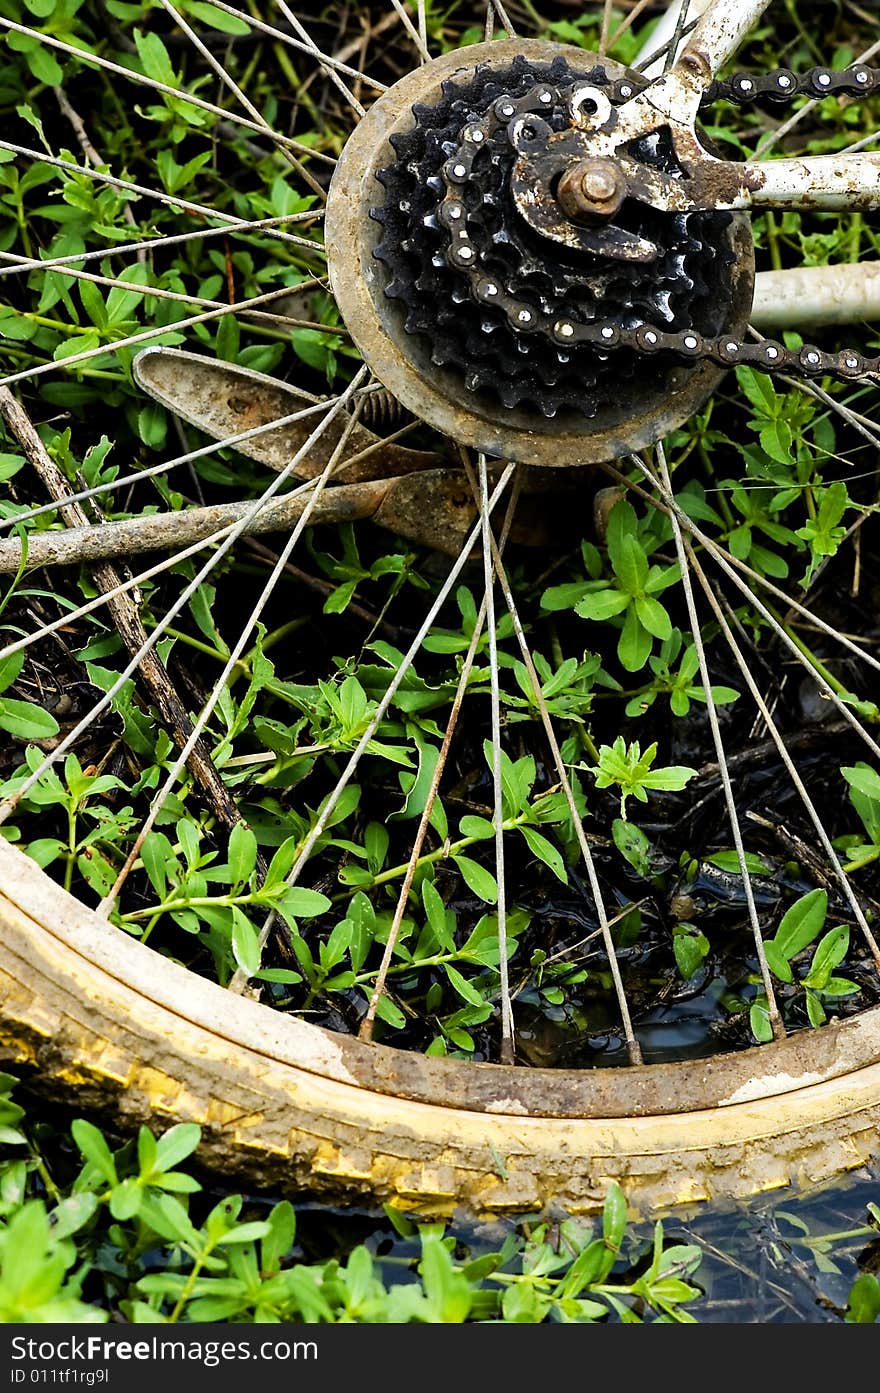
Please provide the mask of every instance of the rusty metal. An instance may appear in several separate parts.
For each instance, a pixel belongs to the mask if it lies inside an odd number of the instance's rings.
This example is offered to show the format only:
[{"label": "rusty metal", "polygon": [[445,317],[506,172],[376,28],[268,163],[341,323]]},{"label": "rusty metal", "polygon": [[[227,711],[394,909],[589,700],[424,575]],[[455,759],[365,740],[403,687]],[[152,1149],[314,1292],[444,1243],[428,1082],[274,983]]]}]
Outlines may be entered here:
[{"label": "rusty metal", "polygon": [[[262,427],[304,409],[319,406],[322,399],[280,380],[245,368],[182,350],[161,347],[145,349],[135,357],[132,370],[136,382],[150,396],[192,426],[219,440]],[[385,440],[358,422],[350,432],[347,458],[333,476],[336,483],[353,483],[434,468],[442,462],[438,453],[414,450]],[[321,415],[315,413],[235,445],[236,450],[276,470],[282,470],[312,434]],[[329,424],[296,469],[299,478],[316,478],[328,462],[348,424],[340,412],[340,418]]]},{"label": "rusty metal", "polygon": [[[583,156],[589,140],[579,129],[553,133],[546,123],[529,113],[540,99],[540,91],[509,105],[519,113],[509,124],[509,137],[518,155],[510,177],[510,192],[519,214],[538,234],[576,250],[614,262],[648,263],[656,259],[659,248],[651,241],[617,225],[583,226],[582,218],[592,214],[606,220],[618,211],[628,191],[617,161]],[[614,186],[607,198],[596,202],[581,188],[583,175]],[[437,217],[448,226],[458,206],[447,197],[440,206]],[[470,161],[465,157],[462,165],[467,168]],[[587,284],[591,276],[585,271]]]},{"label": "rusty metal", "polygon": [[620,208],[627,193],[626,182],[619,169],[612,161],[605,159],[585,159],[567,170],[560,178],[557,191],[557,199],[566,214],[571,218],[596,216],[601,217],[612,217]]},{"label": "rusty metal", "polygon": [[[466,402],[458,374],[436,366],[405,332],[403,310],[383,293],[383,269],[373,256],[381,231],[367,212],[382,201],[383,190],[375,175],[396,158],[390,137],[411,128],[413,104],[437,99],[444,79],[468,79],[480,63],[510,64],[518,54],[537,63],[547,63],[560,54],[578,71],[598,62],[596,56],[566,45],[530,40],[504,40],[445,55],[410,73],[382,96],[358,125],[340,157],[328,197],[325,231],[331,285],[342,315],[357,346],[376,375],[409,410],[445,434],[494,456],[542,466],[594,463],[623,456],[649,444],[680,425],[703,404],[722,378],[724,369],[709,363],[682,365],[658,388],[645,373],[633,395],[602,408],[594,419],[542,419],[537,413],[476,397]],[[751,300],[753,257],[748,221],[735,215],[727,235],[734,262],[731,331],[744,334]],[[611,82],[620,82],[632,75],[618,63],[601,60]]]},{"label": "rusty metal", "polygon": [[[367,519],[414,543],[457,557],[477,516],[477,506],[462,469],[434,469],[387,479],[380,478],[326,488],[313,506],[309,524],[341,524]],[[173,512],[145,513],[124,520],[37,533],[30,540],[26,556],[28,567],[71,565],[187,547],[239,522],[255,508],[252,500],[190,508]],[[243,535],[257,535],[290,530],[309,503],[309,494],[298,491],[268,500],[245,525]],[[511,539],[525,545],[545,545],[553,535],[549,509],[532,498],[512,524]],[[22,543],[18,537],[0,540],[0,574],[14,574],[22,562]]]}]

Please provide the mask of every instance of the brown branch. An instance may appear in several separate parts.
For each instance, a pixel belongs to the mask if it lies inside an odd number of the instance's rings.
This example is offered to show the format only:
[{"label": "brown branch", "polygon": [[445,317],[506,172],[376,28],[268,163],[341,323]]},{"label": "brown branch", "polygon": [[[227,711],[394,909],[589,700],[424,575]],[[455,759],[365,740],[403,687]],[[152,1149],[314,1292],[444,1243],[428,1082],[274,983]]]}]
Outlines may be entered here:
[{"label": "brown branch", "polygon": [[[26,411],[7,388],[0,386],[0,413],[51,497],[59,503],[59,511],[70,528],[77,531],[84,527],[89,532],[100,532],[112,523],[92,528],[82,504],[62,502],[69,493],[69,482],[49,455]],[[138,675],[179,747],[183,747],[192,732],[192,724],[161,660],[154,650],[148,650],[139,660]],[[225,825],[231,828],[240,820],[240,815],[213,762],[205,742],[199,739],[187,760],[187,767],[203,789],[212,812]],[[107,599],[107,608],[129,654],[133,657],[149,639],[131,594],[124,592]],[[104,563],[91,568],[92,579],[99,592],[106,594],[123,584],[118,571],[110,564]],[[57,537],[62,540],[66,534],[60,532]]]},{"label": "brown branch", "polygon": [[[255,509],[252,501],[239,501],[162,513],[137,515],[124,520],[91,524],[78,504],[67,529],[33,534],[28,539],[28,568],[84,564],[115,557],[130,557],[154,551],[177,550],[207,539],[222,529],[238,523]],[[395,480],[378,480],[343,486],[329,491],[315,506],[312,516],[313,522],[349,523],[374,514]],[[295,493],[268,500],[242,529],[242,535],[285,530],[300,517],[311,496]],[[0,541],[0,574],[15,573],[21,563],[22,547],[18,537]],[[66,521],[74,509],[61,508]],[[64,496],[70,490],[65,479]]]}]

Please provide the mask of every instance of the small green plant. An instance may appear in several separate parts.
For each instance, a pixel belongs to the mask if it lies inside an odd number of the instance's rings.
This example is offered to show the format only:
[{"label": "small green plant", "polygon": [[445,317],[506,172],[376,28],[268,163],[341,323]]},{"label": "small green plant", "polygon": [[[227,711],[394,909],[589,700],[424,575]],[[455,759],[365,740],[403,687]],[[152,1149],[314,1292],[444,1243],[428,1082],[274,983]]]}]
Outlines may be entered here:
[{"label": "small green plant", "polygon": [[[825,924],[828,905],[827,891],[818,888],[800,897],[784,914],[775,936],[764,944],[767,963],[774,977],[782,984],[795,988],[796,994],[802,994],[809,1023],[816,1028],[827,1020],[826,1004],[857,992],[860,987],[848,978],[834,975],[834,971],[845,958],[849,949],[849,928],[845,925],[837,925],[822,936],[805,968],[796,967],[795,960],[817,939]],[[750,1009],[750,1022],[755,1039],[767,1042],[772,1036],[765,997],[761,993]]]},{"label": "small green plant", "polygon": [[845,869],[850,873],[874,862],[880,857],[880,775],[867,764],[861,762],[854,766],[842,768],[841,773],[850,786],[849,798],[862,823],[867,841],[857,835],[842,837],[838,844],[845,849],[848,860]]},{"label": "small green plant", "polygon": [[462,1256],[462,1243],[441,1224],[417,1222],[391,1207],[386,1212],[404,1250],[405,1280],[393,1280],[402,1259],[386,1266],[361,1242],[346,1257],[306,1263],[297,1248],[297,1213],[287,1200],[249,1211],[239,1194],[208,1202],[201,1182],[181,1166],[192,1161],[201,1136],[199,1127],[181,1123],[157,1137],[141,1126],[136,1139],[114,1148],[99,1128],[84,1119],[74,1120],[70,1133],[81,1158],[81,1168],[61,1185],[47,1159],[23,1129],[24,1109],[9,1097],[16,1080],[4,1074],[0,1078],[0,1141],[23,1155],[0,1163],[0,1321],[21,1323],[126,1321],[131,1323],[400,1322],[461,1323],[469,1320],[518,1322],[688,1321],[701,1290],[690,1280],[702,1259],[699,1246],[669,1244],[658,1221],[649,1247],[629,1229],[626,1199],[616,1183],[609,1186],[600,1226],[574,1219],[511,1228],[500,1247]]},{"label": "small green plant", "polygon": [[626,821],[626,800],[632,796],[645,804],[648,800],[648,791],[681,791],[697,771],[684,766],[652,767],[658,751],[657,742],[652,743],[643,753],[639,741],[627,744],[623,736],[618,736],[612,746],[604,745],[600,747],[597,767],[593,771],[597,788],[604,788],[616,785],[621,789],[620,814],[622,820]]},{"label": "small green plant", "polygon": [[630,503],[621,500],[612,508],[608,518],[606,544],[612,575],[606,579],[600,577],[601,561],[595,547],[583,548],[588,574],[595,577],[580,587],[570,585],[551,588],[542,597],[542,606],[548,610],[571,607],[582,618],[598,622],[613,620],[620,629],[617,650],[619,661],[628,672],[637,672],[645,666],[656,638],[663,642],[671,637],[673,625],[669,613],[656,596],[681,580],[678,564],[651,565],[645,536],[640,534],[636,513]]}]

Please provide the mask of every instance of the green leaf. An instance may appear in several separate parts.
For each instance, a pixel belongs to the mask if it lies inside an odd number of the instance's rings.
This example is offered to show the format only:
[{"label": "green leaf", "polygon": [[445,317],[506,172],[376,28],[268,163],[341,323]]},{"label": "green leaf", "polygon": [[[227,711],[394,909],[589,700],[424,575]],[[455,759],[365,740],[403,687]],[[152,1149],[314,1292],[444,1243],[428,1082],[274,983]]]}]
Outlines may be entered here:
[{"label": "green leaf", "polygon": [[169,86],[176,86],[176,75],[166,48],[159,37],[153,33],[145,34],[135,28],[133,35],[144,73]]},{"label": "green leaf", "polygon": [[41,45],[27,48],[26,59],[30,70],[35,78],[49,87],[56,87],[62,85],[64,76],[63,70],[49,49]]},{"label": "green leaf", "polygon": [[201,0],[186,0],[186,4],[181,4],[180,8],[209,27],[224,33],[236,36],[243,36],[250,33],[250,28],[243,17],[239,18],[217,9],[212,5]]},{"label": "green leaf", "polygon": [[860,1274],[851,1287],[844,1319],[849,1323],[875,1323],[880,1315],[880,1282],[874,1274],[865,1272]]},{"label": "green leaf", "polygon": [[477,897],[487,903],[493,904],[497,902],[498,894],[498,887],[494,876],[485,868],[471,858],[461,855],[456,855],[451,858],[458,867],[466,884]]},{"label": "green leaf", "polygon": [[257,932],[243,913],[237,906],[233,906],[232,950],[237,966],[249,977],[253,977],[260,969],[261,951]]},{"label": "green leaf", "polygon": [[79,1231],[93,1216],[99,1205],[98,1196],[91,1192],[85,1191],[70,1195],[59,1203],[52,1212],[52,1236],[56,1241],[60,1241]]},{"label": "green leaf", "polygon": [[793,972],[789,962],[774,940],[770,940],[764,943],[765,956],[769,969],[778,980],[787,983],[793,983]]},{"label": "green leaf", "polygon": [[86,1161],[94,1167],[108,1184],[115,1186],[117,1182],[116,1168],[109,1146],[98,1128],[84,1119],[77,1119],[71,1125],[71,1134],[75,1143]]},{"label": "green leaf", "polygon": [[257,842],[254,832],[240,820],[233,828],[228,841],[228,863],[231,884],[236,885],[248,882],[256,866],[257,850]]},{"label": "green leaf", "polygon": [[332,902],[327,896],[320,892],[305,887],[290,886],[276,904],[284,915],[296,919],[312,918],[321,915],[331,908]]},{"label": "green leaf", "polygon": [[568,884],[568,876],[561,853],[548,839],[531,827],[523,825],[518,828],[533,854],[551,869],[555,876],[564,884]]},{"label": "green leaf", "polygon": [[60,728],[57,721],[49,712],[34,704],[2,696],[0,700],[0,728],[19,739],[30,740],[38,740],[50,738],[58,734]]},{"label": "green leaf", "polygon": [[240,341],[240,331],[237,319],[232,313],[228,313],[220,320],[217,331],[215,343],[218,359],[234,363],[237,361]]},{"label": "green leaf", "polygon": [[460,972],[450,964],[444,964],[444,969],[451,985],[460,997],[472,1005],[483,1006],[484,998],[476,988],[464,978]]},{"label": "green leaf", "polygon": [[639,595],[643,590],[648,577],[648,562],[643,550],[636,538],[632,535],[625,535],[621,539],[613,560],[614,569],[623,589],[631,596]]},{"label": "green leaf", "polygon": [[583,598],[575,607],[575,612],[582,618],[595,621],[605,621],[623,612],[630,605],[630,597],[622,591],[615,588],[594,591]]},{"label": "green leaf", "polygon": [[451,1257],[441,1238],[436,1233],[423,1231],[421,1238],[422,1244],[422,1254],[419,1268],[433,1321],[440,1323],[463,1323],[471,1312],[472,1294],[469,1283],[462,1273],[455,1270]]},{"label": "green leaf", "polygon": [[271,1232],[269,1224],[265,1221],[254,1221],[238,1225],[219,1237],[217,1243],[224,1246],[246,1244],[265,1238]]},{"label": "green leaf", "polygon": [[141,858],[151,884],[160,897],[164,897],[168,882],[166,866],[173,861],[172,847],[168,839],[163,833],[151,831],[144,840],[141,850]]},{"label": "green leaf", "polygon": [[736,368],[737,379],[741,389],[760,415],[775,417],[779,410],[780,399],[768,375],[745,365],[741,365]]},{"label": "green leaf", "polygon": [[793,462],[791,449],[792,443],[792,433],[790,425],[781,417],[763,426],[759,434],[760,442],[762,447],[771,459],[783,464],[789,464]]},{"label": "green leaf", "polygon": [[645,833],[631,822],[616,818],[612,825],[612,837],[615,845],[628,863],[641,875],[647,877],[651,872],[650,854],[651,842]]},{"label": "green leaf", "polygon": [[432,881],[426,878],[422,884],[422,900],[429,924],[439,945],[447,952],[455,952],[455,942],[447,923],[447,910],[441,896]]},{"label": "green leaf", "polygon": [[155,1159],[153,1170],[168,1171],[173,1169],[182,1161],[195,1151],[201,1139],[201,1129],[197,1124],[181,1123],[172,1127],[161,1136],[157,1142]]},{"label": "green leaf", "polygon": [[861,764],[853,767],[842,768],[841,773],[853,788],[867,797],[880,803],[880,775],[875,771],[866,765]]},{"label": "green leaf", "polygon": [[493,839],[495,832],[493,823],[485,818],[470,814],[462,817],[459,823],[459,829],[462,836],[470,839],[483,840]]},{"label": "green leaf", "polygon": [[849,949],[849,928],[845,925],[838,925],[823,936],[816,948],[808,975],[803,980],[805,986],[821,991],[829,982],[833,971],[846,956]]},{"label": "green leaf", "polygon": [[597,1239],[581,1251],[558,1286],[556,1294],[558,1299],[564,1300],[576,1297],[584,1290],[605,1280],[613,1267],[615,1259],[615,1251],[602,1239]]},{"label": "green leaf", "polygon": [[614,1250],[619,1250],[625,1234],[627,1221],[627,1201],[624,1193],[619,1185],[615,1182],[611,1182],[605,1201],[603,1209],[603,1233],[606,1244]]},{"label": "green leaf", "polygon": [[[4,659],[0,660],[0,692],[4,691],[16,681],[21,671],[24,661],[24,652],[20,651],[10,655]],[[0,702],[0,708],[2,708],[2,702]]]},{"label": "green leaf", "polygon": [[707,956],[710,946],[709,941],[703,933],[689,925],[676,925],[673,931],[673,951],[679,971],[684,979],[688,980],[695,974]]},{"label": "green leaf", "polygon": [[100,330],[106,329],[108,321],[107,312],[103,297],[95,284],[86,280],[81,280],[79,284],[79,293],[82,304],[90,320]]},{"label": "green leaf", "polygon": [[643,627],[654,637],[661,640],[666,640],[671,636],[672,626],[669,615],[661,603],[650,596],[645,595],[637,598],[635,602],[636,613]]},{"label": "green leaf", "polygon": [[789,909],[783,917],[773,941],[782,955],[789,960],[806,947],[815,939],[823,926],[827,911],[827,891],[817,888],[798,899]]},{"label": "green leaf", "polygon": [[808,988],[806,990],[806,1005],[808,1018],[810,1023],[813,1028],[819,1028],[826,1022],[827,1016],[821,1001],[815,991]]},{"label": "green leaf", "polygon": [[773,1033],[770,1021],[766,998],[760,995],[752,1005],[749,1013],[750,1027],[755,1040],[759,1043],[769,1043],[773,1038]]},{"label": "green leaf", "polygon": [[622,665],[628,672],[636,672],[645,666],[653,646],[652,636],[642,625],[635,606],[631,606],[627,611],[624,625],[619,638],[617,652]]},{"label": "green leaf", "polygon": [[136,1178],[131,1177],[124,1180],[114,1188],[110,1196],[109,1203],[110,1212],[114,1218],[121,1222],[129,1220],[136,1216],[141,1206],[144,1196],[144,1191]]}]

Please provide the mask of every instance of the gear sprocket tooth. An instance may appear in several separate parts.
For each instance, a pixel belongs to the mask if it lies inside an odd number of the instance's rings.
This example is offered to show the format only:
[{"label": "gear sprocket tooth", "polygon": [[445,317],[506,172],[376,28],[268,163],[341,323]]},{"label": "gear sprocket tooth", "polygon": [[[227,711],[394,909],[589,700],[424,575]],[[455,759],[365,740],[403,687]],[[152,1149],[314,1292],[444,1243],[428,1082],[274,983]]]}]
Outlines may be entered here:
[{"label": "gear sprocket tooth", "polygon": [[[539,83],[556,86],[582,81],[609,85],[604,69],[594,66],[577,72],[563,57],[538,66],[519,57],[504,71],[481,65],[465,87],[449,78],[441,84],[439,102],[413,104],[413,131],[390,138],[398,160],[378,173],[387,198],[384,209],[372,209],[388,232],[374,253],[388,271],[384,294],[407,304],[406,333],[431,340],[446,322],[455,332],[443,337],[442,364],[459,368],[465,390],[494,393],[508,409],[529,400],[546,416],[566,409],[590,417],[617,395],[622,365],[619,354],[613,363],[587,344],[574,347],[563,365],[554,342],[523,339],[501,310],[475,303],[468,280],[447,262],[444,244],[449,235],[435,215],[445,189],[442,169],[458,148],[464,126],[479,121],[501,95],[518,101]],[[507,294],[549,318],[565,313],[585,323],[601,318],[631,330],[648,324],[671,330],[708,327],[704,310],[723,291],[723,268],[706,233],[722,231],[725,214],[664,214],[642,207],[629,215],[630,229],[650,238],[662,248],[655,266],[612,269],[598,258],[547,244],[518,218],[509,200],[508,181],[514,156],[503,129],[493,133],[473,163],[468,181],[461,191],[470,239],[478,246],[481,267],[502,285]],[[632,143],[639,157],[667,172],[679,171],[671,143],[661,135]],[[563,130],[570,118],[559,98],[541,115],[552,129]],[[650,369],[661,378],[676,366],[668,355],[657,354]],[[489,338],[493,349],[478,372],[473,371],[472,355],[483,355]],[[418,188],[407,186],[413,174]]]}]

